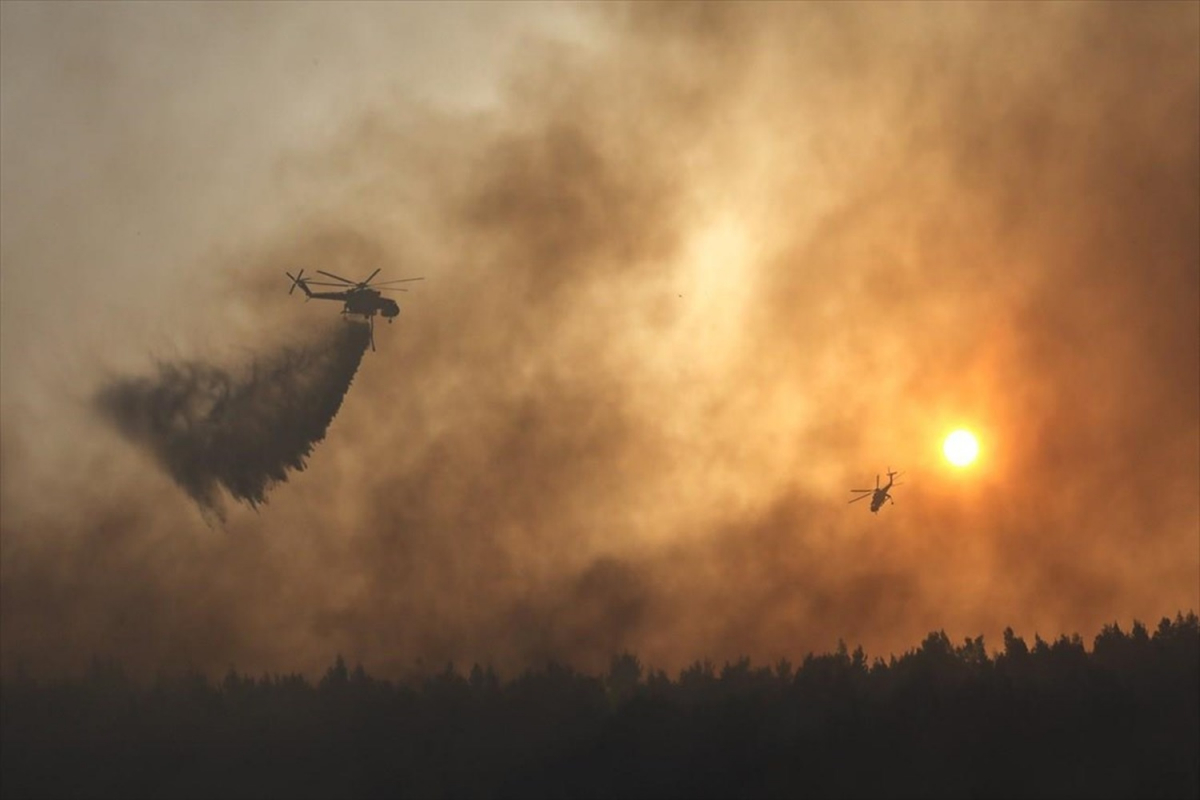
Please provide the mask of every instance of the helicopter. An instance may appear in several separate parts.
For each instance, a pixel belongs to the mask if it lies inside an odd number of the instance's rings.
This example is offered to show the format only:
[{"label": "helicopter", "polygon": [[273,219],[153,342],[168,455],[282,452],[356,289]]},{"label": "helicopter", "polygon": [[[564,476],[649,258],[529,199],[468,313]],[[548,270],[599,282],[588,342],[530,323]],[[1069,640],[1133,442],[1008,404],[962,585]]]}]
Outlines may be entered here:
[{"label": "helicopter", "polygon": [[890,490],[895,486],[902,485],[894,482],[896,477],[903,473],[892,471],[888,469],[889,482],[885,485],[880,487],[880,477],[877,473],[876,487],[872,489],[851,489],[852,493],[859,493],[859,496],[848,502],[853,503],[871,496],[870,512],[877,513],[886,502],[895,502],[890,495]]},{"label": "helicopter", "polygon": [[[288,293],[292,294],[297,286],[303,290],[307,299],[343,300],[342,316],[359,315],[365,318],[370,326],[370,349],[375,350],[373,332],[375,315],[382,315],[390,324],[399,313],[399,305],[393,299],[381,296],[383,291],[407,291],[407,289],[385,285],[423,280],[423,277],[400,279],[371,284],[372,279],[382,270],[378,267],[365,281],[355,282],[323,270],[316,270],[322,275],[335,279],[338,283],[306,279],[302,268],[294,277],[289,271],[284,274],[293,281]],[[339,287],[342,291],[312,291],[309,286],[326,286]]]}]

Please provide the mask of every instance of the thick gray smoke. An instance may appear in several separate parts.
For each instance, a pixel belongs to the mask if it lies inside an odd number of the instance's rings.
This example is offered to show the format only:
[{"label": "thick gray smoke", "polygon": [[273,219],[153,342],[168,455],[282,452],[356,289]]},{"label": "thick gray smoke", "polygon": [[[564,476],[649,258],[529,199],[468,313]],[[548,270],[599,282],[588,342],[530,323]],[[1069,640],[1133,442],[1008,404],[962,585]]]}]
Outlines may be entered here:
[{"label": "thick gray smoke", "polygon": [[[3,111],[0,463],[0,667],[68,671],[108,653],[151,676],[158,667],[321,672],[337,652],[381,675],[481,660],[511,673],[549,658],[599,670],[622,648],[671,671],[697,658],[774,660],[849,644],[886,658],[942,627],[952,637],[1080,633],[1200,605],[1200,4],[305,4],[1,4]],[[263,514],[232,502],[223,528],[209,531],[158,468],[89,413],[102,364],[122,375],[153,375],[145,354],[225,364],[244,343],[279,342],[336,316],[334,305],[288,297],[283,270],[321,269],[359,280],[381,266],[383,278],[428,277],[356,382],[320,452],[294,474],[337,406],[274,376],[271,358],[236,379],[208,368],[176,367],[115,393],[117,418],[202,503],[227,492],[254,503],[284,473]],[[876,516],[846,500],[889,466],[906,472],[895,502]],[[941,440],[957,426],[975,431],[983,449],[973,468],[955,471],[941,455]],[[515,36],[556,13],[568,15],[548,38]],[[330,374],[335,366],[315,352],[296,375]]]},{"label": "thick gray smoke", "polygon": [[202,362],[163,363],[153,378],[118,378],[102,388],[95,397],[97,406],[127,438],[149,449],[169,474],[206,511],[222,516],[218,490],[221,486],[234,498],[254,506],[264,502],[270,486],[287,480],[288,470],[303,470],[315,445],[321,441],[342,403],[369,342],[368,326],[348,323],[311,344],[282,348],[235,371]]}]

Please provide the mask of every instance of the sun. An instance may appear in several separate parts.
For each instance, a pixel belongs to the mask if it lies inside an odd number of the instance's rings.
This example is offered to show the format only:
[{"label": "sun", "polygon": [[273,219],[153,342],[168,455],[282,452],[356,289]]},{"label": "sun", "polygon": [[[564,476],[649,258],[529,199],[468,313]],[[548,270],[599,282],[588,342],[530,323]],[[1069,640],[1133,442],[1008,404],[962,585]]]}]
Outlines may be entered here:
[{"label": "sun", "polygon": [[948,460],[957,467],[965,467],[971,464],[977,457],[979,450],[979,445],[974,435],[965,429],[958,429],[949,434],[944,441],[943,452]]}]

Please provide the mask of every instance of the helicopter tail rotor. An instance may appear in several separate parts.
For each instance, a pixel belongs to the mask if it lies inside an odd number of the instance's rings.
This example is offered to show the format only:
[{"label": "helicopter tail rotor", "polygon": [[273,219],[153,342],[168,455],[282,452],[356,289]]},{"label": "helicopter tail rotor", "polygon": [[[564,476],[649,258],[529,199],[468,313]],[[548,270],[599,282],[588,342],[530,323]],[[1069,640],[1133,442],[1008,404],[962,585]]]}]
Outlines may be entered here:
[{"label": "helicopter tail rotor", "polygon": [[304,270],[301,268],[296,276],[291,275],[291,273],[285,271],[285,275],[292,280],[292,284],[288,292],[290,296],[298,286],[302,286],[302,283]]}]

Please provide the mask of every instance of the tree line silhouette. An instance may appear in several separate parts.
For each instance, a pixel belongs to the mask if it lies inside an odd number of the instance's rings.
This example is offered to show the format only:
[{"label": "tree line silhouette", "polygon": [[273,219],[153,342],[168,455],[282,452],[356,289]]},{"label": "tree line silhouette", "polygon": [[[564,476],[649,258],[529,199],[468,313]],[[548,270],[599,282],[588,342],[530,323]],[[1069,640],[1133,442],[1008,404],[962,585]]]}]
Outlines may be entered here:
[{"label": "tree line silhouette", "polygon": [[83,678],[48,682],[21,672],[0,685],[2,793],[4,797],[204,797],[969,797],[1200,797],[1200,620],[1191,612],[1162,619],[1153,632],[1137,621],[1127,633],[1114,623],[1103,628],[1088,651],[1079,635],[1028,644],[1007,628],[1002,650],[989,655],[982,636],[956,645],[940,630],[901,656],[870,661],[860,647],[757,667],[746,657],[719,667],[699,660],[672,678],[626,652],[613,657],[607,674],[592,676],[555,662],[502,680],[491,667],[474,665],[465,675],[452,667],[409,683],[380,680],[338,658],[315,685],[297,674],[253,677],[231,670],[217,683],[196,672],[135,686],[116,662],[96,660]]}]

